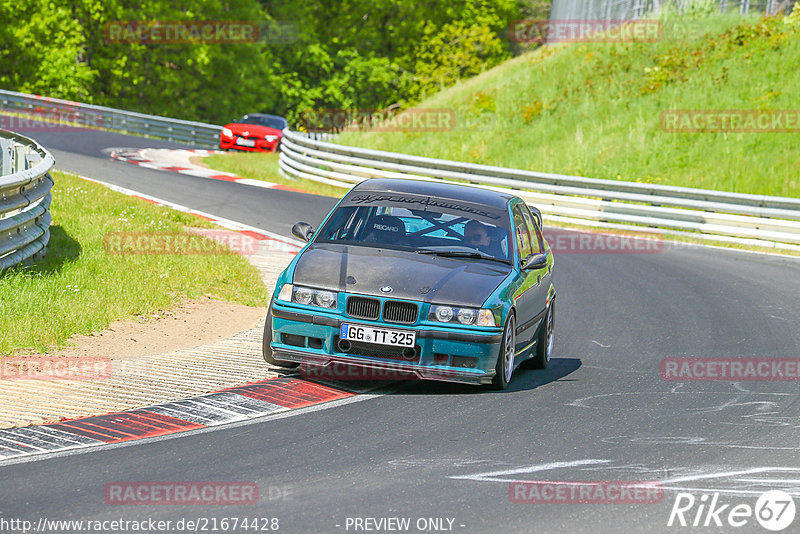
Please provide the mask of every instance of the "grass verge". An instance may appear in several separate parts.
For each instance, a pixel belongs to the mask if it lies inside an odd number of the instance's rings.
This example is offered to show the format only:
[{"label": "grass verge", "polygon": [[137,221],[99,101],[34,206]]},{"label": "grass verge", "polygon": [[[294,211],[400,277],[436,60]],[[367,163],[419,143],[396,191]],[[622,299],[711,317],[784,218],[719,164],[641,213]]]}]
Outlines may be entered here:
[{"label": "grass verge", "polygon": [[243,153],[213,154],[202,159],[204,164],[215,170],[232,173],[242,177],[275,183],[292,187],[320,195],[340,198],[346,193],[347,189],[337,187],[305,179],[293,179],[285,177],[279,172],[278,155],[270,153],[241,152]]},{"label": "grass verge", "polygon": [[414,107],[454,109],[457,123],[450,131],[420,132],[352,132],[337,136],[336,143],[453,160],[556,173],[789,197],[800,196],[800,145],[797,133],[671,133],[661,128],[662,112],[672,110],[797,110],[796,88],[800,85],[800,49],[800,9],[793,17],[761,19],[735,16],[715,16],[698,19],[672,17],[664,19],[664,39],[655,43],[584,43],[546,47],[511,60],[483,74],[447,89]]},{"label": "grass verge", "polygon": [[134,199],[65,173],[54,172],[51,237],[48,255],[30,266],[20,266],[0,274],[0,356],[31,350],[41,352],[63,344],[73,334],[90,334],[106,328],[112,321],[142,315],[169,308],[188,298],[208,297],[254,306],[264,306],[269,294],[255,268],[242,256],[235,254],[111,254],[106,251],[104,237],[113,232],[140,233],[186,233],[189,227],[214,227],[210,223],[194,216]]}]

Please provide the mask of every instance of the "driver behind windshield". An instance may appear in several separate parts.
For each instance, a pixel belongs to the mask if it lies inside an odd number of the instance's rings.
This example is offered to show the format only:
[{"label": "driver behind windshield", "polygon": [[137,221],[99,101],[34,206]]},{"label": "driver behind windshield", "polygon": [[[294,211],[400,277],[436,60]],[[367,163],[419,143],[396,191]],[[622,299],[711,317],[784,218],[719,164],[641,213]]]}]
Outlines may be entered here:
[{"label": "driver behind windshield", "polygon": [[487,226],[476,220],[471,220],[464,225],[464,240],[472,247],[483,253],[500,258],[506,257],[498,243],[494,242],[490,236]]}]

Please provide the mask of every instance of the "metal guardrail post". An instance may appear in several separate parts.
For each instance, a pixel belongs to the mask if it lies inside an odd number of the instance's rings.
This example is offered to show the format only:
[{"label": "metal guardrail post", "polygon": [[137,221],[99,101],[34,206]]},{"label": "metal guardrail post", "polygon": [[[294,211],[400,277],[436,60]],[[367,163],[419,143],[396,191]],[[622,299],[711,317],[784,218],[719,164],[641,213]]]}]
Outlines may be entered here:
[{"label": "metal guardrail post", "polygon": [[26,146],[20,145],[15,145],[12,152],[13,166],[16,172],[27,170],[27,165],[26,156],[28,150]]},{"label": "metal guardrail post", "polygon": [[51,219],[49,211],[53,181],[49,174],[55,162],[52,156],[34,140],[12,132],[0,130],[0,152],[2,152],[2,171],[0,175],[0,271],[18,264],[24,261],[40,257],[46,252],[50,236],[49,227]]},{"label": "metal guardrail post", "polygon": [[0,139],[0,176],[14,173],[14,170],[12,164],[11,153],[13,145],[13,141],[6,139]]}]

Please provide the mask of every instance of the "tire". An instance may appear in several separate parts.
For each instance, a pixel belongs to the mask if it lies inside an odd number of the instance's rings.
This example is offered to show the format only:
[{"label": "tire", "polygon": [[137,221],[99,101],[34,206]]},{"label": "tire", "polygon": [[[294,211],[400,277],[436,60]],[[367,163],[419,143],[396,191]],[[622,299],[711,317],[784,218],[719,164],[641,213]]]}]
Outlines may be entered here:
[{"label": "tire", "polygon": [[504,328],[500,351],[495,369],[495,376],[492,382],[493,389],[503,390],[507,388],[514,370],[514,358],[516,339],[515,334],[516,324],[514,312],[510,311]]},{"label": "tire", "polygon": [[544,369],[548,366],[552,353],[554,341],[555,300],[553,300],[546,314],[541,328],[540,326],[536,347],[536,352],[534,357],[530,360],[530,368],[537,369]]},{"label": "tire", "polygon": [[299,365],[298,363],[275,359],[270,344],[272,337],[272,318],[271,305],[270,305],[265,322],[264,332],[262,340],[262,354],[265,362],[271,365],[284,368],[295,368]]}]

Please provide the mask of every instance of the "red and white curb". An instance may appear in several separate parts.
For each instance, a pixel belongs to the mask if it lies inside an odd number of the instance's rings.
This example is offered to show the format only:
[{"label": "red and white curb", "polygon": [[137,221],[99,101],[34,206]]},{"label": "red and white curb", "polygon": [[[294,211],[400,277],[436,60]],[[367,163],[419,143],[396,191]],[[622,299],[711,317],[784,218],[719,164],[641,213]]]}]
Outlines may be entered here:
[{"label": "red and white curb", "polygon": [[297,378],[281,377],[230,388],[208,394],[117,413],[86,417],[43,425],[0,430],[0,461],[17,459],[30,456],[125,442],[174,434],[253,419],[352,397],[361,391],[347,391]]},{"label": "red and white curb", "polygon": [[[109,156],[113,159],[152,169],[173,172],[204,178],[231,182],[269,189],[274,189],[297,192],[308,193],[307,191],[280,184],[240,177],[234,174],[201,167],[188,162],[189,156],[195,155],[222,154],[226,152],[213,150],[151,149],[137,149],[118,148],[109,150]],[[163,159],[172,161],[165,161],[150,159],[149,153],[170,155]],[[173,163],[175,159],[185,162],[177,165]]]},{"label": "red and white curb", "polygon": [[[202,395],[109,414],[90,416],[33,426],[0,430],[0,462],[24,461],[30,457],[172,435],[251,420],[337,401],[361,399],[370,388],[356,385],[347,389],[294,377],[279,377],[233,387]],[[267,239],[296,253],[301,244],[272,233],[229,220],[216,217],[124,188],[86,177],[80,176],[84,180],[99,184],[117,192],[155,204],[165,206],[195,215],[260,239]]]},{"label": "red and white curb", "polygon": [[280,250],[296,254],[303,247],[304,243],[255,227],[193,209],[165,200],[102,181],[78,175],[81,179],[101,185],[113,191],[157,205],[167,207],[196,216],[260,241],[267,241],[268,248],[275,250]]}]

